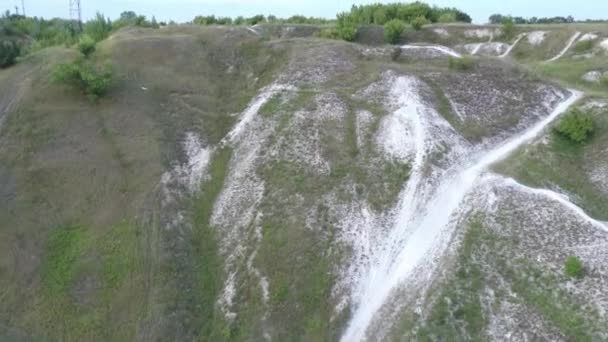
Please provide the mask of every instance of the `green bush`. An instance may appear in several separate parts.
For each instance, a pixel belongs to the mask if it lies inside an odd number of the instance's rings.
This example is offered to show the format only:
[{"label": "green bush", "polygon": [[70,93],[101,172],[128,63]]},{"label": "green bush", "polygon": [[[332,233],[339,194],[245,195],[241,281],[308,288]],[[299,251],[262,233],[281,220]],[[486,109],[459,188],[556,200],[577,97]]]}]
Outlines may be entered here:
[{"label": "green bush", "polygon": [[515,33],[515,25],[513,19],[509,17],[503,19],[502,24],[502,37],[505,39],[511,39],[514,37]]},{"label": "green bush", "polygon": [[86,57],[87,57],[95,51],[96,47],[96,43],[94,39],[89,36],[89,35],[86,34],[82,36],[81,37],[78,44],[78,50]]},{"label": "green bush", "polygon": [[449,60],[449,69],[454,70],[460,71],[464,71],[472,69],[475,63],[475,61],[472,57],[465,56],[461,58],[450,57]]},{"label": "green bush", "polygon": [[406,25],[402,20],[394,19],[387,22],[384,26],[384,37],[386,42],[393,44],[397,42],[405,29]]},{"label": "green bush", "polygon": [[594,123],[591,114],[587,113],[575,108],[565,115],[559,122],[555,128],[556,132],[576,143],[583,143],[594,133]]},{"label": "green bush", "polygon": [[450,23],[455,22],[457,21],[456,14],[454,13],[445,13],[439,16],[437,21],[440,23]]},{"label": "green bush", "polygon": [[337,35],[342,39],[348,41],[355,41],[357,34],[357,26],[353,18],[346,13],[340,13],[337,17]]},{"label": "green bush", "polygon": [[0,40],[0,67],[3,68],[7,67],[15,63],[17,58],[20,54],[20,48],[18,44],[12,40]]},{"label": "green bush", "polygon": [[566,259],[564,264],[565,268],[565,272],[567,276],[575,278],[582,278],[584,275],[584,267],[582,262],[578,257],[574,256],[568,256]]},{"label": "green bush", "polygon": [[102,69],[96,67],[89,62],[79,59],[71,63],[67,63],[59,64],[55,69],[53,73],[53,81],[62,83],[75,88],[79,90],[86,95],[93,102],[103,95],[107,93],[112,83],[113,75],[111,66],[107,65]]},{"label": "green bush", "polygon": [[430,23],[428,19],[427,19],[423,16],[419,16],[414,19],[411,22],[412,27],[417,31],[422,29],[423,26],[428,24]]},{"label": "green bush", "polygon": [[608,88],[608,76],[604,76],[600,78],[600,84],[605,87]]},{"label": "green bush", "polygon": [[96,42],[98,42],[108,37],[108,36],[112,29],[112,24],[109,18],[107,20],[104,15],[98,12],[95,18],[87,22],[84,27],[84,32],[89,36]]},{"label": "green bush", "polygon": [[577,43],[574,47],[574,51],[580,53],[582,53],[591,50],[593,47],[593,41],[591,40],[584,40],[586,41],[581,41]]}]

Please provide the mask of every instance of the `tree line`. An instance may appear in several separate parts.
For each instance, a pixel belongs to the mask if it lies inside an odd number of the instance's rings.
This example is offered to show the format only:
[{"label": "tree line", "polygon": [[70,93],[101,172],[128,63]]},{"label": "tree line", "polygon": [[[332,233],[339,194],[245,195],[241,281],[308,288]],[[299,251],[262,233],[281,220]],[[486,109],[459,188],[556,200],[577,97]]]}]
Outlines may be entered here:
[{"label": "tree line", "polygon": [[489,23],[494,24],[500,24],[506,21],[511,21],[515,24],[556,24],[583,23],[599,23],[608,22],[608,20],[604,19],[592,20],[594,19],[577,20],[572,16],[562,17],[564,16],[546,17],[534,17],[526,18],[519,16],[514,16],[498,14],[494,14],[489,17]]}]

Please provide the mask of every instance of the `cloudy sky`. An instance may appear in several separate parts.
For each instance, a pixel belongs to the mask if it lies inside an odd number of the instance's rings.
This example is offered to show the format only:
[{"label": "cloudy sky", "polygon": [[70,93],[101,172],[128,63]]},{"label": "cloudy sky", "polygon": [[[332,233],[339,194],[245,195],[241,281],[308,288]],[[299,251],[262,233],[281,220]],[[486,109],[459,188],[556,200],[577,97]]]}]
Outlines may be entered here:
[{"label": "cloudy sky", "polygon": [[[352,4],[396,1],[368,0],[351,1],[347,0],[160,0],[81,0],[82,10],[84,19],[91,18],[97,10],[115,19],[123,10],[131,10],[149,17],[154,16],[160,20],[190,21],[195,15],[201,14],[205,15],[212,14],[223,16],[251,16],[257,14],[274,14],[280,17],[285,17],[295,14],[302,14],[307,16],[334,17],[337,12],[348,10]],[[578,19],[608,17],[608,0],[581,0],[577,1],[567,0],[428,0],[429,4],[458,7],[471,15],[475,23],[484,23],[492,13],[500,13],[526,17],[563,16],[571,15]],[[25,2],[26,14],[30,16],[59,17],[69,17],[69,0],[0,0],[0,10],[10,10],[14,12],[16,6],[22,7],[21,2]]]}]

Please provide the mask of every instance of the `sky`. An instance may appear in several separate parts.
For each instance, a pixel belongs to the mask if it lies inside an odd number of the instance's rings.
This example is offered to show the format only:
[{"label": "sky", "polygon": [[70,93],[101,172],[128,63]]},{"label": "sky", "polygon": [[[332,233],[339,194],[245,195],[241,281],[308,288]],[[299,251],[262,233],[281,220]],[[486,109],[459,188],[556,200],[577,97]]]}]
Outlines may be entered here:
[{"label": "sky", "polygon": [[[92,18],[98,11],[113,19],[118,17],[122,11],[131,10],[149,17],[155,16],[159,21],[172,19],[178,22],[191,21],[195,15],[238,16],[252,16],[256,14],[273,14],[279,17],[288,17],[295,14],[320,17],[333,18],[337,12],[346,11],[354,4],[361,4],[381,2],[387,3],[397,1],[367,0],[352,1],[348,0],[81,0],[83,19]],[[515,16],[532,17],[573,16],[577,19],[593,19],[608,18],[608,0],[581,0],[577,1],[567,0],[430,0],[425,2],[434,5],[456,7],[472,16],[474,23],[485,23],[490,15],[495,13],[508,14]],[[17,5],[21,14],[22,1],[25,3],[25,8],[27,16],[58,17],[69,18],[69,6],[70,0],[0,0],[0,10],[14,12]]]}]

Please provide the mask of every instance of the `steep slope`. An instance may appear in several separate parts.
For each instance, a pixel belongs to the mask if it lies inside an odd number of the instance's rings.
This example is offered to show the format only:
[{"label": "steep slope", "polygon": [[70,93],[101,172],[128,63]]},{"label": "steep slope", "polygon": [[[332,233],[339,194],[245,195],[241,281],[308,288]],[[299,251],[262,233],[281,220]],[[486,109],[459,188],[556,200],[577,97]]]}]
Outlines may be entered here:
[{"label": "steep slope", "polygon": [[[603,207],[607,194],[603,191],[604,111],[600,105],[595,113],[601,125],[592,144],[565,157],[586,161],[565,173],[535,172],[558,166],[565,156],[549,144],[551,123],[579,98],[579,92],[540,78],[543,58],[517,55],[530,41],[523,36],[505,58],[477,57],[470,70],[450,70],[448,60],[467,52],[466,44],[501,41],[495,27],[431,27],[411,35],[418,39],[401,48],[363,45],[313,38],[314,27],[292,30],[276,27],[234,28],[178,26],[161,30],[124,29],[103,42],[93,57],[97,63],[112,62],[118,79],[108,97],[93,105],[80,95],[48,81],[52,66],[75,53],[66,49],[46,49],[0,74],[0,291],[0,337],[17,339],[100,340],[310,340],[493,339],[512,334],[513,339],[605,339],[606,285],[605,254],[593,247],[605,244]],[[575,253],[584,259],[589,276],[574,282],[562,274],[563,257]],[[555,64],[573,63],[567,51]],[[551,191],[580,195],[571,201]],[[455,40],[451,48],[438,45],[450,41],[440,29]],[[595,95],[599,85],[583,89]],[[494,55],[479,47],[478,56]],[[581,170],[580,182],[568,183]]]}]

